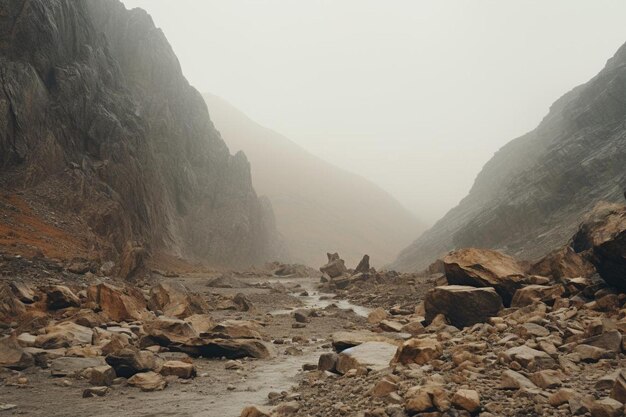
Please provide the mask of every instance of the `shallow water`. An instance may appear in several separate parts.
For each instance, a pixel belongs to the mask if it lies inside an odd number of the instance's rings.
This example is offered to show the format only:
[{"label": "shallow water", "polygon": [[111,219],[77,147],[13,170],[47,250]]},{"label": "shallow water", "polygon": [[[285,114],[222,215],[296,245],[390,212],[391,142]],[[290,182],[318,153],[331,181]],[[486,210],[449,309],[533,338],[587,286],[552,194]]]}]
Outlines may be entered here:
[{"label": "shallow water", "polygon": [[[318,308],[322,309],[335,304],[339,309],[346,310],[352,310],[356,314],[363,317],[367,317],[371,309],[353,304],[347,300],[334,299],[335,294],[329,293],[321,293],[316,289],[317,283],[317,278],[287,278],[270,280],[271,283],[292,284],[299,284],[300,286],[294,293],[298,298],[304,304],[304,308]],[[270,314],[274,315],[289,314],[295,310],[292,309],[271,310]],[[306,296],[300,296],[298,294],[305,291],[310,295]],[[321,299],[323,296],[329,299]]]}]

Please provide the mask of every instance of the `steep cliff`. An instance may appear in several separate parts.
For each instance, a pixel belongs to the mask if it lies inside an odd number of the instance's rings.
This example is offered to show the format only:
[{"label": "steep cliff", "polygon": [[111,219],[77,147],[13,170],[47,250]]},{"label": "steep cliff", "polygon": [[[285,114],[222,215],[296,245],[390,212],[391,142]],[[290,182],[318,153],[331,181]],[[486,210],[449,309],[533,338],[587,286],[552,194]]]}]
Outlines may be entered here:
[{"label": "steep cliff", "polygon": [[420,270],[449,250],[470,246],[497,249],[521,258],[533,259],[565,243],[575,231],[582,216],[600,200],[622,201],[626,182],[626,46],[624,44],[596,77],[566,94],[553,104],[548,115],[534,131],[512,141],[499,150],[478,175],[470,192],[459,204],[400,254],[392,267],[402,270]]},{"label": "steep cliff", "polygon": [[145,11],[138,9],[129,11],[117,0],[8,0],[0,3],[0,185],[6,195],[17,192],[61,218],[83,222],[93,238],[89,249],[106,257],[117,257],[131,241],[153,251],[163,251],[225,265],[247,265],[274,257],[276,245],[270,210],[259,201],[251,183],[250,165],[242,152],[232,156],[211,121],[202,97],[184,78],[178,61],[165,37]]},{"label": "steep cliff", "polygon": [[311,154],[287,138],[258,124],[220,98],[209,94],[204,94],[212,118],[230,148],[234,150],[243,150],[252,162],[254,186],[260,194],[266,195],[271,201],[275,211],[278,230],[284,237],[293,259],[316,267],[326,262],[326,252],[337,252],[354,268],[365,253],[371,255],[373,264],[380,266],[393,260],[398,251],[407,245],[423,228],[417,219],[385,191],[363,178],[334,166]]}]

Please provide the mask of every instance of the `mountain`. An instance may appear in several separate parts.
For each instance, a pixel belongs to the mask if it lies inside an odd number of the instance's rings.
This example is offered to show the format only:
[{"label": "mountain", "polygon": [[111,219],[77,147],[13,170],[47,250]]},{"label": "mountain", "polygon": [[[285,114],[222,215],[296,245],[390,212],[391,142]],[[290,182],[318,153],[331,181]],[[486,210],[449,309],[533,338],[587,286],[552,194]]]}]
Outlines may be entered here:
[{"label": "mountain", "polygon": [[460,203],[401,253],[391,267],[401,270],[420,270],[449,250],[465,247],[477,247],[497,249],[520,258],[533,259],[552,249],[563,245],[573,234],[583,214],[591,209],[599,200],[622,201],[626,184],[626,46],[624,44],[596,77],[567,93],[552,105],[548,114],[535,130],[510,142],[497,152],[478,175],[470,192]]},{"label": "mountain", "polygon": [[229,147],[234,150],[243,150],[252,162],[254,185],[258,192],[268,197],[275,211],[277,226],[294,260],[316,266],[326,263],[326,251],[338,251],[347,262],[355,266],[364,254],[371,254],[373,263],[379,265],[392,261],[399,250],[410,242],[413,237],[423,229],[415,217],[385,191],[361,177],[334,166],[311,154],[287,138],[258,124],[222,99],[210,94],[204,94],[212,118]]},{"label": "mountain", "polygon": [[[117,258],[129,247],[139,247],[154,254],[161,252],[207,261],[213,264],[235,266],[259,263],[273,258],[278,250],[271,209],[258,199],[251,182],[250,165],[243,152],[232,156],[210,119],[203,98],[184,78],[177,58],[165,37],[144,10],[127,10],[119,0],[14,0],[0,3],[0,187],[6,200],[14,203],[7,212],[40,213],[39,218],[47,217],[50,236],[73,232],[81,253],[91,257]],[[44,253],[55,248],[41,244]],[[15,245],[28,246],[29,239]]]}]

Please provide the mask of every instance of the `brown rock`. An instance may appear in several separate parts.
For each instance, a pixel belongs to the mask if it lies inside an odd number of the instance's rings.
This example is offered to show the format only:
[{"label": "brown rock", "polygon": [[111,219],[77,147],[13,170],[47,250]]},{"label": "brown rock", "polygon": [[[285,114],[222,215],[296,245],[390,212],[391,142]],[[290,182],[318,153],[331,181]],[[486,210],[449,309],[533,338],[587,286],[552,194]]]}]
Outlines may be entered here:
[{"label": "brown rock", "polygon": [[389,332],[401,332],[404,326],[404,325],[398,322],[391,320],[384,320],[379,323],[379,327],[384,331]]},{"label": "brown rock", "polygon": [[128,385],[140,388],[143,391],[160,391],[164,389],[167,385],[167,381],[159,374],[155,372],[145,372],[141,373],[137,373],[128,379]]},{"label": "brown rock", "polygon": [[248,406],[241,411],[240,417],[270,417],[271,413],[271,410],[267,408],[258,406]]},{"label": "brown rock", "polygon": [[553,394],[549,396],[548,401],[549,404],[554,407],[559,407],[560,405],[568,403],[570,401],[579,397],[579,394],[575,390],[568,388],[562,388]]},{"label": "brown rock", "polygon": [[22,348],[15,335],[11,335],[0,339],[0,367],[3,367],[16,370],[22,370],[34,365],[34,358]]},{"label": "brown rock", "polygon": [[450,320],[451,324],[457,327],[464,327],[473,325],[473,324],[487,321],[489,317],[496,316],[503,307],[501,298],[493,288],[477,288],[468,286],[454,285],[435,287],[428,292],[425,298],[426,321],[432,321],[438,314],[442,314]]},{"label": "brown rock", "polygon": [[366,342],[357,346],[342,351],[338,356],[336,365],[336,369],[340,374],[344,374],[350,370],[363,368],[373,370],[381,370],[389,367],[391,360],[396,352],[398,346],[384,342]]},{"label": "brown rock", "polygon": [[44,329],[46,333],[36,337],[34,345],[37,347],[44,349],[52,349],[80,345],[91,344],[93,335],[93,331],[89,328],[72,322],[63,322],[58,324],[49,326]]},{"label": "brown rock", "polygon": [[559,370],[543,370],[538,372],[533,373],[530,377],[531,381],[536,385],[544,389],[560,387],[562,383],[566,376]]},{"label": "brown rock", "polygon": [[257,339],[261,339],[260,326],[253,322],[240,320],[226,320],[221,322],[212,328],[209,333],[210,337],[221,338],[235,338],[239,339],[244,338]]},{"label": "brown rock", "polygon": [[610,397],[622,403],[626,403],[626,376],[624,372],[621,372],[616,378],[611,391]]},{"label": "brown rock", "polygon": [[443,258],[445,272],[448,282],[452,285],[467,285],[477,287],[494,287],[506,306],[510,305],[514,292],[524,284],[526,275],[523,266],[513,258],[496,251],[481,249],[469,248],[452,252]]},{"label": "brown rock", "polygon": [[90,387],[83,390],[82,396],[83,398],[102,397],[106,395],[109,391],[109,388],[106,386],[100,386],[96,387]]},{"label": "brown rock", "polygon": [[595,267],[589,261],[579,254],[574,251],[569,245],[553,251],[531,267],[530,272],[532,274],[543,276],[549,276],[555,279],[559,279],[567,277],[591,277],[595,272]]},{"label": "brown rock", "polygon": [[191,339],[198,336],[198,334],[189,322],[178,319],[164,317],[160,317],[156,319],[149,321],[144,324],[144,332],[156,342],[163,346],[167,346],[173,343],[186,343]]},{"label": "brown rock", "polygon": [[590,408],[591,416],[594,417],[619,417],[624,416],[624,404],[611,398],[605,398],[593,402]]},{"label": "brown rock", "polygon": [[474,390],[461,389],[456,392],[452,398],[452,404],[456,407],[467,411],[473,413],[480,409],[480,396],[478,392]]},{"label": "brown rock", "polygon": [[340,276],[347,272],[347,269],[344,262],[337,253],[332,254],[328,252],[327,256],[328,258],[328,263],[320,268],[320,272],[327,274],[331,278],[335,278]]},{"label": "brown rock", "polygon": [[504,358],[510,362],[515,361],[525,368],[530,370],[555,367],[555,363],[554,359],[544,352],[533,349],[525,345],[513,347],[503,353]]},{"label": "brown rock", "polygon": [[48,287],[43,289],[46,294],[46,302],[48,309],[52,310],[56,310],[71,307],[80,307],[80,300],[68,287],[59,285]]},{"label": "brown rock", "polygon": [[113,367],[117,376],[123,377],[127,378],[136,374],[157,369],[157,359],[153,353],[145,350],[140,350],[133,347],[127,347],[118,352],[107,355],[106,359],[106,363]]},{"label": "brown rock", "polygon": [[115,287],[109,284],[103,283],[89,287],[87,291],[88,299],[96,304],[108,318],[114,321],[128,321],[141,320],[145,318],[147,314],[146,302],[142,294],[138,289],[129,286],[122,288]]},{"label": "brown rock", "polygon": [[388,380],[390,379],[383,378],[376,383],[374,387],[370,391],[370,395],[376,398],[380,398],[389,395],[389,394],[398,390],[398,386],[395,382]]},{"label": "brown rock", "polygon": [[367,319],[369,324],[378,324],[383,320],[388,319],[389,315],[385,310],[379,307],[377,308],[376,308],[370,312]]},{"label": "brown rock", "polygon": [[551,286],[537,285],[529,285],[519,289],[514,294],[511,304],[512,307],[522,307],[530,305],[540,301],[551,306],[556,299],[560,297],[565,292],[563,285],[559,284]]},{"label": "brown rock", "polygon": [[400,363],[404,364],[415,363],[421,365],[428,363],[434,359],[438,358],[443,354],[443,349],[440,343],[433,339],[429,338],[421,339],[413,338],[403,343],[398,349],[393,359],[393,363]]},{"label": "brown rock", "polygon": [[318,362],[318,370],[322,371],[326,371],[335,372],[336,370],[336,365],[338,357],[337,353],[331,352],[320,355]]},{"label": "brown rock", "polygon": [[369,255],[365,254],[357,266],[355,270],[356,273],[368,273],[370,270],[370,262],[369,264],[370,259]]},{"label": "brown rock", "polygon": [[167,361],[162,365],[160,373],[164,376],[168,376],[172,375],[176,376],[180,378],[187,379],[194,377],[196,374],[196,369],[194,365],[190,363],[179,361]]},{"label": "brown rock", "polygon": [[11,289],[6,283],[2,282],[0,285],[0,322],[4,322],[8,323],[21,317],[26,314],[27,310],[25,305],[16,296]]},{"label": "brown rock", "polygon": [[523,375],[515,371],[511,370],[505,370],[502,374],[499,388],[504,389],[536,389],[536,385]]},{"label": "brown rock", "polygon": [[161,310],[165,316],[179,318],[185,318],[195,314],[205,314],[208,310],[208,306],[201,296],[195,294],[191,294],[183,284],[175,281],[166,281],[152,287],[150,291],[150,301],[149,306],[152,311]]},{"label": "brown rock", "polygon": [[115,370],[111,366],[105,365],[92,368],[89,374],[89,379],[91,384],[95,386],[111,386],[116,376]]}]

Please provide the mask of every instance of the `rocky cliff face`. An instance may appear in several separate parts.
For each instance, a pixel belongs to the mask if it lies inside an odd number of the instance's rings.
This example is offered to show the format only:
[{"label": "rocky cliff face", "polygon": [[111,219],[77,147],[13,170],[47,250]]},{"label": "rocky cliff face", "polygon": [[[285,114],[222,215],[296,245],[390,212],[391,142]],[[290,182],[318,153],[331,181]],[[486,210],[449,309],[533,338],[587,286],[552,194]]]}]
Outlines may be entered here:
[{"label": "rocky cliff face", "polygon": [[339,252],[353,268],[365,253],[371,254],[373,265],[382,265],[392,261],[400,250],[408,244],[423,228],[419,221],[386,192],[360,176],[347,172],[312,155],[287,138],[258,124],[220,98],[209,94],[204,94],[212,118],[230,148],[234,150],[243,150],[252,162],[254,185],[258,192],[268,197],[275,211],[278,230],[284,238],[293,260],[315,266],[324,262],[326,251]]},{"label": "rocky cliff face", "polygon": [[266,260],[275,254],[275,237],[270,212],[258,199],[252,186],[249,163],[243,153],[232,155],[211,122],[203,98],[185,79],[175,55],[162,32],[155,27],[149,15],[140,9],[128,11],[118,0],[10,0],[0,4],[0,185],[5,193],[19,192],[31,196],[62,218],[81,218],[93,234],[93,250],[100,250],[107,257],[116,257],[131,240],[151,250],[160,250],[226,265],[252,264]]},{"label": "rocky cliff face", "polygon": [[622,201],[626,182],[626,44],[616,54],[596,77],[566,94],[552,106],[548,115],[535,130],[509,143],[496,153],[479,174],[468,196],[430,229],[400,254],[393,267],[402,270],[420,270],[448,251],[469,246],[497,249],[521,258],[531,259],[565,243],[576,229],[582,215],[593,207],[599,200]]}]

